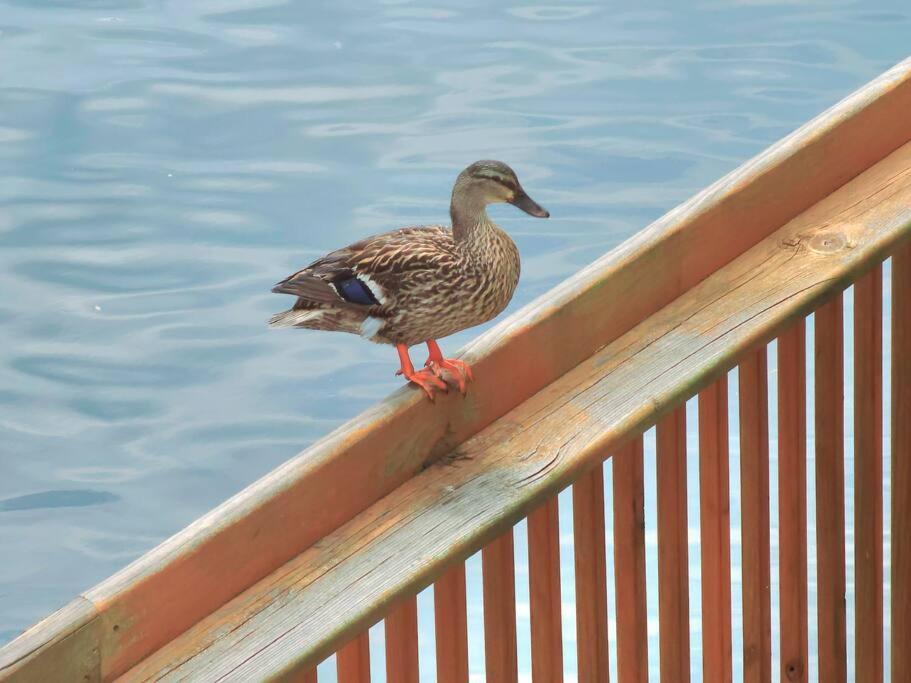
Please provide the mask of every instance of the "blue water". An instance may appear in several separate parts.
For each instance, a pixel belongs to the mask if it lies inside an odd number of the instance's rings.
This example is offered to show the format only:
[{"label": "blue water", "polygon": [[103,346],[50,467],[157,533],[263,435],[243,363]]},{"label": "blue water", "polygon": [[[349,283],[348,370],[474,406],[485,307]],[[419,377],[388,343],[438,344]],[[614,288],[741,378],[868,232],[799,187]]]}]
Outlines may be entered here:
[{"label": "blue water", "polygon": [[[349,1],[292,3],[281,0],[83,0],[0,0],[0,599],[0,643],[116,570],[398,386],[394,352],[349,336],[266,329],[264,321],[287,302],[268,291],[273,283],[320,253],[370,233],[406,224],[445,221],[452,179],[463,166],[477,158],[498,157],[513,165],[529,192],[553,213],[549,221],[537,221],[504,206],[492,212],[514,237],[523,255],[523,277],[510,310],[516,309],[905,56],[911,13],[905,2],[754,2],[524,5],[466,2],[453,9],[392,0],[372,5]],[[478,332],[473,329],[443,342],[452,351]],[[472,588],[472,616],[480,615],[479,593]],[[473,672],[483,665],[473,645]]]}]

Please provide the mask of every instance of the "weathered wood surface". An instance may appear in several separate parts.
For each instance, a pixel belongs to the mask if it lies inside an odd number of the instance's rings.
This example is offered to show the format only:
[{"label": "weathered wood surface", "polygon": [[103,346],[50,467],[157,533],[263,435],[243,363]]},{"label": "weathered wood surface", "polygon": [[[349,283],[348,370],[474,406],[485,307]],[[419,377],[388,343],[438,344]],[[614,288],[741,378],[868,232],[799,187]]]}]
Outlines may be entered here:
[{"label": "weathered wood surface", "polygon": [[617,656],[618,678],[624,683],[647,683],[649,674],[648,665],[648,622],[646,584],[643,437],[639,435],[617,451],[612,461],[613,473],[613,498],[617,636]]},{"label": "weathered wood surface", "polygon": [[911,421],[908,417],[911,413],[911,354],[906,351],[911,348],[911,243],[900,249],[892,259],[892,293],[891,422],[891,494],[891,682],[911,680],[911,648],[896,645],[911,642]]},{"label": "weathered wood surface", "polygon": [[688,554],[686,436],[685,405],[680,405],[659,421],[656,428],[657,462],[658,599],[659,617],[659,647],[660,679],[662,683],[684,683],[690,681],[690,632]]},{"label": "weathered wood surface", "polygon": [[52,681],[62,671],[66,671],[73,681],[101,681],[100,654],[97,645],[100,639],[101,624],[93,604],[81,597],[71,602],[0,650],[0,679],[26,683],[33,681]]},{"label": "weathered wood surface", "polygon": [[512,525],[506,531],[488,543],[482,550],[483,609],[484,617],[485,677],[491,683],[518,683],[517,653],[514,546]]},{"label": "weathered wood surface", "polygon": [[558,498],[554,496],[530,513],[527,520],[531,647],[532,675],[534,680],[563,683],[563,665],[560,566]]},{"label": "weathered wood surface", "polygon": [[417,598],[413,596],[402,601],[385,619],[386,670],[387,674],[386,678],[388,682],[413,683],[419,682],[418,627]]},{"label": "weathered wood surface", "polygon": [[801,318],[778,338],[778,447],[779,539],[779,603],[781,644],[780,663],[781,680],[787,682],[804,682],[808,680],[808,599],[806,482],[806,414],[805,321]]},{"label": "weathered wood surface", "polygon": [[911,106],[911,60],[906,60],[704,191],[469,345],[463,356],[474,364],[476,381],[467,399],[452,395],[430,406],[416,391],[404,389],[352,421],[205,516],[84,596],[95,608],[102,623],[98,645],[103,679],[116,676],[255,583],[417,474],[427,463],[452,449],[662,307],[911,138],[906,119]]},{"label": "weathered wood surface", "polygon": [[771,610],[769,462],[768,401],[768,369],[766,348],[762,347],[744,357],[739,366],[739,397],[741,488],[741,552],[743,621],[743,649],[742,658],[745,683],[771,683]]},{"label": "weathered wood surface", "polygon": [[[370,683],[370,658],[369,635],[364,631],[342,646],[336,655],[337,673],[338,683]],[[303,673],[312,669],[302,668]]]},{"label": "weathered wood surface", "polygon": [[882,265],[877,263],[873,269],[858,280],[854,287],[854,523],[856,619],[856,661],[857,679],[871,683],[882,683],[884,676],[883,646],[883,504],[882,301]]},{"label": "weathered wood surface", "polygon": [[809,210],[538,393],[510,413],[454,450],[447,460],[432,465],[343,526],[208,617],[128,673],[125,681],[161,676],[170,681],[189,676],[202,681],[225,675],[256,679],[285,676],[324,657],[349,636],[381,618],[394,601],[429,584],[449,566],[481,548],[624,442],[726,371],[744,354],[815,308],[828,295],[846,286],[858,273],[886,255],[911,233],[911,148],[908,144]]},{"label": "weathered wood surface", "polygon": [[439,578],[434,585],[434,611],[437,683],[469,683],[468,658],[467,607],[465,565],[460,561]]},{"label": "weathered wood surface", "polygon": [[702,604],[703,680],[720,683],[732,683],[732,625],[731,604],[730,519],[727,375],[723,376],[699,394],[698,412],[699,434],[700,530]]},{"label": "weathered wood surface", "polygon": [[572,486],[576,619],[577,670],[578,683],[598,683],[608,680],[609,675],[606,554],[604,476],[603,467],[599,464],[575,481]]},{"label": "weathered wood surface", "polygon": [[838,293],[814,313],[815,358],[814,369],[815,393],[815,475],[816,523],[818,668],[819,680],[834,683],[847,683],[845,528],[844,435],[844,346],[843,295]]}]

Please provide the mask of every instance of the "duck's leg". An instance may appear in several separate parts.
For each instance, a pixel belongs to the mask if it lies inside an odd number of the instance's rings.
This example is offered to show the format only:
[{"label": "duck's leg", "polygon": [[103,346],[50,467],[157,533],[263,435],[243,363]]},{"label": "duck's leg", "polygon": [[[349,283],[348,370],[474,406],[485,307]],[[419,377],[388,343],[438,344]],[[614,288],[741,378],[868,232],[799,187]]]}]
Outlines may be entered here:
[{"label": "duck's leg", "polygon": [[444,381],[436,376],[432,371],[426,370],[415,371],[411,362],[407,346],[403,344],[395,344],[399,357],[401,369],[395,374],[402,375],[408,380],[418,385],[426,394],[432,402],[434,399],[434,388],[440,389],[447,393],[448,387]]},{"label": "duck's leg", "polygon": [[448,371],[456,380],[460,392],[465,396],[466,390],[467,382],[472,381],[473,377],[470,366],[466,363],[458,359],[447,359],[443,357],[440,347],[435,340],[429,340],[426,342],[429,353],[429,357],[424,366],[429,367],[437,377],[442,378],[445,371]]}]

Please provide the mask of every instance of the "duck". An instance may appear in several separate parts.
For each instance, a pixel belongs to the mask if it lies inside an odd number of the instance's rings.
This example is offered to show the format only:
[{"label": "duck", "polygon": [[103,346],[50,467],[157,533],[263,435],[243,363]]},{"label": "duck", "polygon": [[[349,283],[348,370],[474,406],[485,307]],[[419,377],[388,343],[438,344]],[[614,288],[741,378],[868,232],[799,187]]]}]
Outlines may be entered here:
[{"label": "duck", "polygon": [[[298,328],[355,334],[370,342],[396,346],[400,367],[396,374],[420,388],[432,402],[437,392],[447,392],[451,383],[465,396],[467,384],[474,379],[471,367],[463,360],[444,357],[437,340],[491,320],[506,308],[516,289],[520,275],[520,254],[511,237],[486,214],[488,204],[509,203],[533,217],[548,218],[551,214],[531,198],[522,187],[515,172],[507,164],[493,159],[473,162],[459,174],[453,186],[450,208],[451,225],[424,225],[405,227],[374,235],[327,254],[274,285],[272,292],[297,297],[291,309],[273,315],[268,324],[274,328]],[[409,355],[410,346],[427,345],[428,357],[422,369],[415,370]]]}]

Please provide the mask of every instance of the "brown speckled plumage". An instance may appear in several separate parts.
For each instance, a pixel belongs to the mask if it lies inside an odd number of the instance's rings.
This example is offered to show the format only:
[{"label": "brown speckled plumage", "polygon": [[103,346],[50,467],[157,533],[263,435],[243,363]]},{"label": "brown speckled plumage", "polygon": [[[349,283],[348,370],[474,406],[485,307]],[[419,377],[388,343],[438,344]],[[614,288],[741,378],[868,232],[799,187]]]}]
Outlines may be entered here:
[{"label": "brown speckled plumage", "polygon": [[453,190],[451,210],[453,229],[441,226],[408,227],[376,235],[326,255],[277,284],[273,291],[298,296],[293,308],[271,318],[273,327],[299,327],[358,334],[377,343],[412,345],[443,337],[490,320],[507,306],[515,290],[520,274],[519,252],[510,237],[489,219],[484,207],[489,203],[507,201],[536,216],[549,215],[527,196],[510,168],[499,162],[477,162],[461,173]]}]

